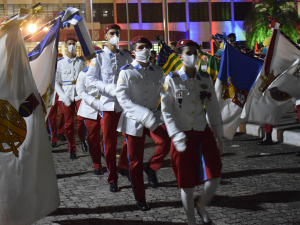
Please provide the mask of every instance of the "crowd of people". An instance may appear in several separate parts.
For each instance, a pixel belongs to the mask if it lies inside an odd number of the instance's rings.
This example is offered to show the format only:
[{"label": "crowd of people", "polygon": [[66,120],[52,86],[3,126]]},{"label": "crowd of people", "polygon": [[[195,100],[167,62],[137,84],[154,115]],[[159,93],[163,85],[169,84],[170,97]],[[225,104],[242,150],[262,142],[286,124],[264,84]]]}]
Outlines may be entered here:
[{"label": "crowd of people", "polygon": [[[55,102],[50,111],[47,122],[51,136],[52,148],[57,147],[57,135],[61,141],[68,141],[70,159],[77,159],[74,127],[75,113],[77,117],[77,133],[81,142],[82,150],[91,154],[95,175],[102,175],[101,153],[104,157],[107,171],[107,181],[111,192],[119,192],[116,160],[116,152],[118,133],[122,133],[125,138],[119,157],[118,166],[122,175],[126,176],[131,183],[134,197],[140,210],[146,211],[151,209],[147,203],[143,177],[143,161],[145,138],[147,134],[157,146],[153,155],[147,164],[144,170],[148,177],[149,185],[154,188],[159,187],[156,173],[161,167],[166,156],[170,151],[171,163],[178,185],[181,190],[181,199],[190,225],[196,224],[194,212],[194,187],[204,183],[203,191],[196,205],[197,211],[205,224],[213,224],[205,208],[216,192],[220,182],[222,164],[220,156],[223,150],[223,128],[222,119],[213,83],[209,76],[200,72],[196,69],[199,60],[198,51],[200,47],[194,40],[184,39],[171,43],[170,47],[176,52],[183,65],[180,70],[171,72],[165,77],[163,70],[156,65],[156,51],[151,51],[152,44],[146,37],[140,36],[132,38],[132,53],[118,48],[120,28],[117,24],[110,24],[104,28],[105,40],[109,43],[102,49],[95,47],[97,57],[86,61],[81,57],[77,57],[75,53],[77,39],[73,37],[66,37],[67,54],[58,59],[55,89],[56,93]],[[61,113],[58,131],[56,126],[57,110]],[[161,110],[156,109],[161,98]],[[235,41],[235,35],[231,35],[233,45]],[[100,129],[104,137],[100,141]]]}]

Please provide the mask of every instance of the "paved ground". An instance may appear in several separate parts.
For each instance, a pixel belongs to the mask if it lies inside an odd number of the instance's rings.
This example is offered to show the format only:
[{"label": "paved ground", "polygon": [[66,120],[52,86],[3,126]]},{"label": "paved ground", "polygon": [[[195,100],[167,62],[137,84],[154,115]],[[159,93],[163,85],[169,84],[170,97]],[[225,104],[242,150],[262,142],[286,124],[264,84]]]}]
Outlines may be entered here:
[{"label": "paved ground", "polygon": [[[226,150],[222,157],[223,165],[223,171],[221,185],[212,203],[208,210],[215,224],[300,224],[300,158],[294,155],[300,148],[279,143],[269,147],[256,146],[257,137],[238,133],[232,141],[225,140]],[[130,225],[137,224],[154,225],[158,224],[167,225],[173,224],[177,225],[188,224],[180,199],[180,190],[177,186],[168,155],[165,161],[164,165],[157,174],[161,186],[156,189],[149,187],[146,191],[147,199],[153,210],[146,212],[138,211],[132,193],[131,185],[125,177],[119,176],[119,185],[122,190],[118,193],[110,193],[106,178],[107,173],[101,176],[94,175],[90,156],[82,152],[78,142],[78,160],[71,161],[67,152],[67,143],[60,143],[60,147],[52,150],[55,163],[61,200],[61,206],[54,212],[35,224],[92,224],[119,225],[123,224]],[[148,160],[153,153],[155,146],[151,139],[147,139],[144,162]],[[118,140],[118,150],[119,152],[124,138],[120,136]],[[201,185],[195,189],[195,199],[201,191]],[[198,223],[201,224],[200,217],[196,215]],[[146,184],[146,174],[144,174]],[[105,164],[102,159],[103,167]]]}]

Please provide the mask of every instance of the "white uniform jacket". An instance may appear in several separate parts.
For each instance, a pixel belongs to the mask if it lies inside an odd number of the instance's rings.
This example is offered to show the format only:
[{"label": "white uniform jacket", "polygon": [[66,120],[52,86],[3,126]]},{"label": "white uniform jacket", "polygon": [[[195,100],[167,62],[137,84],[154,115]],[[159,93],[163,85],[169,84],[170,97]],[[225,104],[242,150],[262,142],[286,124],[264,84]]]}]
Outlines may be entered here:
[{"label": "white uniform jacket", "polygon": [[88,80],[87,78],[86,80],[86,75],[89,68],[87,68],[82,71],[79,74],[76,85],[76,91],[78,95],[82,100],[78,111],[77,114],[82,117],[96,120],[98,115],[99,111],[95,109],[91,106],[93,101],[96,99],[100,99],[100,94],[99,90],[95,87],[89,85]]},{"label": "white uniform jacket", "polygon": [[63,101],[67,98],[66,97],[70,98],[71,101],[76,101],[80,100],[77,96],[76,89],[75,84],[76,86],[76,82],[78,75],[86,66],[85,60],[81,57],[76,57],[72,59],[70,59],[66,54],[64,57],[60,58],[57,64],[57,66],[55,88],[56,91],[59,96],[59,101]]},{"label": "white uniform jacket", "polygon": [[99,110],[102,111],[114,111],[118,112],[123,111],[119,104],[116,98],[111,96],[103,91],[107,84],[116,84],[118,79],[121,67],[127,64],[132,62],[132,56],[127,52],[119,49],[119,53],[115,54],[110,51],[106,45],[105,47],[92,61],[89,69],[87,73],[87,78],[89,81],[90,85],[94,86],[98,88],[102,94],[101,95]]},{"label": "white uniform jacket", "polygon": [[161,89],[163,83],[165,78],[163,70],[156,66],[150,63],[148,67],[142,68],[137,61],[134,61],[130,64],[125,66],[121,70],[117,85],[116,94],[118,100],[123,110],[119,120],[117,131],[122,132],[134,136],[142,136],[144,126],[140,122],[145,114],[151,110],[154,114],[156,118],[156,125],[162,124],[162,121],[160,120],[161,112],[157,110],[157,106],[159,101]]},{"label": "white uniform jacket", "polygon": [[213,129],[218,127],[220,132],[220,134],[215,134],[216,137],[222,137],[223,128],[219,128],[222,124],[222,118],[213,83],[208,75],[201,75],[198,71],[194,79],[189,79],[182,68],[178,71],[174,72],[170,72],[166,78],[162,88],[161,99],[161,108],[164,120],[168,133],[171,138],[176,134],[180,132],[192,130],[193,129],[197,131],[204,131],[207,124],[206,113],[208,118],[210,126],[214,132],[218,129]]}]

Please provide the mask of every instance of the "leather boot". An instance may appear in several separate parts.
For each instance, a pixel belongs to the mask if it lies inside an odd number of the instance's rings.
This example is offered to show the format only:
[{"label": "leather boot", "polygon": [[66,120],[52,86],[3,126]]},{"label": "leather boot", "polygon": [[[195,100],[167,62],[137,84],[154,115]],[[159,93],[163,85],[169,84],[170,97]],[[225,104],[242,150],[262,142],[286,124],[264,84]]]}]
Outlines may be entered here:
[{"label": "leather boot", "polygon": [[272,145],[273,143],[272,138],[272,134],[270,133],[265,133],[265,138],[262,140],[257,142],[258,145]]}]

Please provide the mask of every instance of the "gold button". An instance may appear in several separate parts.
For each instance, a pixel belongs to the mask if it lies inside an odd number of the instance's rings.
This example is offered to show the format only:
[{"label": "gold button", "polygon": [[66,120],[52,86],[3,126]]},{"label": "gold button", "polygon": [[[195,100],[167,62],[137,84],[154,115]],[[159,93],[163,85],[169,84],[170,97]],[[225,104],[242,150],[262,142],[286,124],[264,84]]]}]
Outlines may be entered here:
[{"label": "gold button", "polygon": [[191,122],[191,125],[193,125],[193,122]]},{"label": "gold button", "polygon": [[194,103],[194,101],[191,102]]},{"label": "gold button", "polygon": [[145,97],[145,102],[147,100]]},{"label": "gold button", "polygon": [[148,84],[148,82],[145,83]]},{"label": "gold button", "polygon": [[148,91],[145,91],[146,94]]},{"label": "gold button", "polygon": [[194,91],[194,89],[191,90]]},{"label": "gold button", "polygon": [[192,110],[191,114],[195,114],[194,113]]}]

